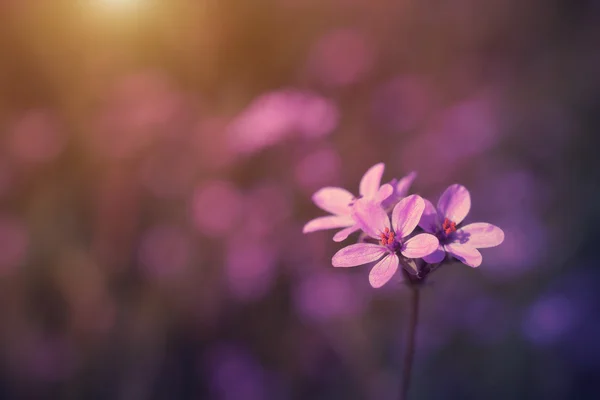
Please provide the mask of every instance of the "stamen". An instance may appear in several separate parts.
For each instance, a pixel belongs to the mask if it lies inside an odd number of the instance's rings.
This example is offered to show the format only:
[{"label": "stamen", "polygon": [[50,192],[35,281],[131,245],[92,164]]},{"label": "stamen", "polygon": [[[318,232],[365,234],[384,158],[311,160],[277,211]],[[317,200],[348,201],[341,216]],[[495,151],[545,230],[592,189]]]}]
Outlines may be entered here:
[{"label": "stamen", "polygon": [[380,235],[380,245],[385,246],[389,246],[393,244],[395,240],[395,233],[388,228],[385,228],[383,232]]},{"label": "stamen", "polygon": [[457,230],[455,222],[451,221],[447,218],[445,218],[442,225],[442,228],[445,234],[445,235],[449,235]]},{"label": "stamen", "polygon": [[394,242],[395,236],[394,232],[390,232],[390,233],[387,240],[387,244],[390,245]]}]

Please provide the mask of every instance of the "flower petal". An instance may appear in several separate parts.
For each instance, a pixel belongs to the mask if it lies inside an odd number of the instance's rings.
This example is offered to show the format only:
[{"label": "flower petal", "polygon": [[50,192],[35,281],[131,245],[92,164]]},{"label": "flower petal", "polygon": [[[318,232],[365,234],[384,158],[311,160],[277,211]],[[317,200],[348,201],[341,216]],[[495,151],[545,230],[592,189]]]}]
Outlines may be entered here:
[{"label": "flower petal", "polygon": [[386,209],[393,207],[396,203],[408,194],[409,189],[418,174],[414,171],[399,180],[394,179],[388,183],[394,188],[394,193],[383,202],[382,206]]},{"label": "flower petal", "polygon": [[380,204],[366,198],[363,198],[356,201],[353,207],[352,216],[361,229],[372,238],[379,239],[380,234],[385,231],[385,228],[390,228],[390,222],[387,214]]},{"label": "flower petal", "polygon": [[385,167],[384,163],[378,163],[369,169],[363,176],[360,182],[359,188],[359,192],[361,196],[369,198],[375,197],[380,186],[381,180]]},{"label": "flower petal", "polygon": [[394,208],[392,214],[392,224],[398,238],[403,238],[409,235],[417,226],[422,215],[425,205],[423,199],[417,195],[411,195],[401,200]]},{"label": "flower petal", "polygon": [[447,188],[439,199],[437,208],[441,218],[446,218],[458,224],[464,220],[470,210],[471,202],[470,195],[467,189],[463,186],[455,183]]},{"label": "flower petal", "polygon": [[475,248],[488,248],[497,246],[503,242],[504,238],[504,232],[497,226],[487,223],[473,223],[468,225],[467,225],[457,231],[457,237],[462,239],[462,236],[468,245]]},{"label": "flower petal", "polygon": [[349,235],[359,230],[360,228],[359,224],[355,224],[347,228],[345,228],[336,233],[333,237],[333,241],[337,242],[341,242],[345,240]]},{"label": "flower petal", "polygon": [[332,258],[332,265],[335,267],[350,267],[364,264],[378,260],[385,254],[387,253],[387,249],[379,245],[368,243],[357,243],[340,249]]},{"label": "flower petal", "polygon": [[424,198],[425,207],[422,215],[418,225],[427,232],[432,233],[436,232],[439,224],[437,212],[435,208],[432,203],[428,200]]},{"label": "flower petal", "polygon": [[473,267],[477,267],[481,264],[482,260],[482,256],[480,252],[475,248],[466,244],[455,243],[451,243],[445,246],[446,251],[463,263],[469,266]]},{"label": "flower petal", "polygon": [[312,220],[307,223],[303,228],[303,233],[308,233],[317,231],[330,229],[347,227],[355,224],[354,220],[348,216],[335,216],[329,216],[319,217]]},{"label": "flower petal", "polygon": [[427,233],[423,233],[415,236],[410,239],[404,243],[401,252],[405,257],[410,258],[421,258],[431,254],[437,250],[439,246],[439,240],[433,235]]},{"label": "flower petal", "polygon": [[400,181],[396,184],[395,191],[395,195],[401,198],[406,196],[410,187],[416,178],[417,174],[414,170],[407,175],[400,179]]},{"label": "flower petal", "polygon": [[398,268],[399,262],[398,256],[394,254],[388,254],[372,268],[369,274],[369,281],[372,287],[379,288],[389,281],[396,272]]},{"label": "flower petal", "polygon": [[381,203],[392,195],[394,191],[394,188],[389,184],[383,184],[379,189],[373,200],[377,203]]},{"label": "flower petal", "polygon": [[317,191],[312,197],[313,202],[320,208],[333,214],[338,215],[350,215],[351,208],[350,204],[354,199],[354,195],[345,189],[334,187],[326,187]]},{"label": "flower petal", "polygon": [[426,256],[422,257],[424,261],[430,264],[435,264],[439,263],[445,259],[446,253],[443,246],[440,244],[436,250],[432,253]]}]

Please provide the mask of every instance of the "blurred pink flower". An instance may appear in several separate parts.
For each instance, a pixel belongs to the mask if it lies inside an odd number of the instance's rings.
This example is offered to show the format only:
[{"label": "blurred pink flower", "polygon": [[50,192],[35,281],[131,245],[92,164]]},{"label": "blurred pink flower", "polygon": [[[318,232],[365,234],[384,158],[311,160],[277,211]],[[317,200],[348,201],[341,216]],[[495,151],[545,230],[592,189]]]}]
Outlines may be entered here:
[{"label": "blurred pink flower", "polygon": [[299,133],[306,137],[321,137],[329,134],[336,128],[339,118],[339,111],[332,101],[317,95],[311,95],[305,94],[297,113],[296,120],[296,128]]},{"label": "blurred pink flower", "polygon": [[252,153],[273,145],[289,137],[293,134],[300,134],[307,137],[322,136],[328,134],[336,128],[338,121],[338,110],[334,103],[314,93],[290,89],[271,92],[257,98],[231,122],[227,129],[230,147],[237,153]]},{"label": "blurred pink flower", "polygon": [[374,53],[372,44],[368,42],[365,36],[353,29],[340,29],[331,32],[322,37],[313,48],[309,57],[308,64],[308,70],[318,77],[320,81],[328,85],[335,86],[342,86],[354,83],[365,77],[372,67],[374,63]]}]

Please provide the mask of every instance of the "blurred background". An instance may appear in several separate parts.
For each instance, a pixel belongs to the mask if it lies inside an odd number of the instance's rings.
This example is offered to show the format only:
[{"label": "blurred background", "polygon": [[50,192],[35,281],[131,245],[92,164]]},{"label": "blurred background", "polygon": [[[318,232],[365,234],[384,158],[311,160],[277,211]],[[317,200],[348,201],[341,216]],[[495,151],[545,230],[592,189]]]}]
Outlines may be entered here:
[{"label": "blurred background", "polygon": [[375,162],[386,163],[385,181],[418,171],[413,191],[435,201],[448,185],[458,182],[470,188],[473,205],[468,221],[487,221],[503,228],[507,237],[500,247],[483,250],[484,262],[478,270],[451,264],[435,273],[423,291],[412,399],[593,399],[600,393],[600,281],[596,237],[600,224],[599,191],[600,5],[596,1],[261,0],[1,0],[0,13],[0,399],[370,399],[397,399],[407,321],[408,290],[398,277],[378,291],[368,286],[368,266],[337,270],[329,262],[340,245],[332,242],[333,231],[301,234],[303,223],[324,213],[311,203],[311,194],[325,185],[343,186],[356,194],[361,176]]}]

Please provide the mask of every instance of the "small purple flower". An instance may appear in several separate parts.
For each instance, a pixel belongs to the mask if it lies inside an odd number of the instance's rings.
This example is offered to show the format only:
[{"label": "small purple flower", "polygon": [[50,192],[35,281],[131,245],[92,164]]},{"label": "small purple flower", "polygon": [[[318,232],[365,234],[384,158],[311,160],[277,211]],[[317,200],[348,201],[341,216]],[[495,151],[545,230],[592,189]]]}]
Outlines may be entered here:
[{"label": "small purple flower", "polygon": [[419,258],[429,255],[438,248],[439,243],[436,237],[427,233],[419,234],[407,240],[406,239],[417,226],[425,207],[424,199],[417,195],[411,195],[401,200],[393,209],[390,228],[390,220],[387,214],[380,204],[361,199],[356,201],[353,210],[353,216],[365,233],[374,239],[379,240],[379,244],[367,243],[354,244],[341,249],[332,257],[332,266],[337,267],[352,267],[380,260],[371,270],[369,276],[369,283],[375,288],[379,288],[389,281],[397,270],[399,263],[399,253],[408,258]]},{"label": "small purple flower", "polygon": [[[357,199],[353,194],[343,188],[333,187],[325,187],[316,192],[312,197],[313,201],[317,206],[325,211],[330,212],[332,215],[316,218],[308,222],[303,229],[303,233],[308,233],[321,230],[340,228],[345,228],[335,234],[333,240],[337,242],[343,241],[351,234],[360,229],[352,215],[353,204]],[[373,203],[379,204],[390,196],[394,190],[393,186],[387,184],[380,186],[385,166],[383,163],[378,163],[372,167],[365,173],[360,182],[359,188],[360,198]]]},{"label": "small purple flower", "polygon": [[468,214],[471,204],[470,194],[463,185],[454,184],[447,188],[438,201],[437,211],[430,201],[425,200],[425,209],[420,220],[419,225],[422,229],[435,235],[439,240],[439,246],[437,250],[423,259],[427,262],[433,264],[442,262],[447,252],[466,265],[477,268],[482,262],[482,255],[477,249],[497,246],[504,241],[504,233],[500,228],[488,223],[473,223],[460,228],[458,226]]}]

